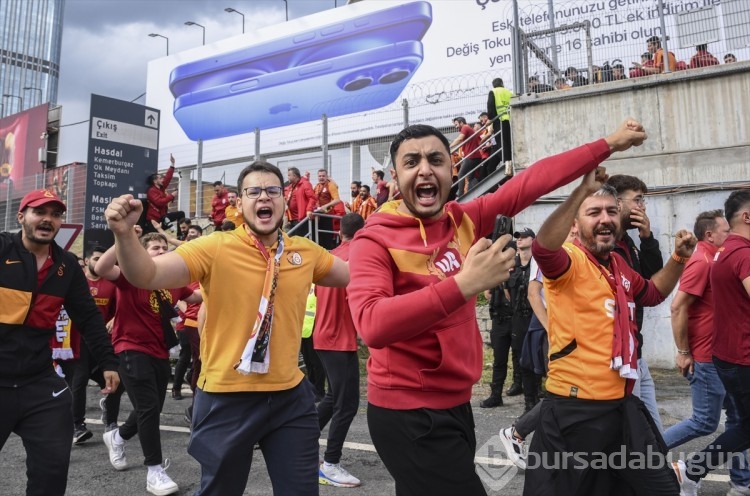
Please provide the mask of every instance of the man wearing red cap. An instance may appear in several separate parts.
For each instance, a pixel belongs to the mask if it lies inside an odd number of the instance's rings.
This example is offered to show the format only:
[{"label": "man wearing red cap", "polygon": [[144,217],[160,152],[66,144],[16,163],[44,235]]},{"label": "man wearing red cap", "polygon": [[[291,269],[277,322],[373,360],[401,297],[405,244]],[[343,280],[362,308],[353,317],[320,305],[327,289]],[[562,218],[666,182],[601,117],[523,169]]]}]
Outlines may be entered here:
[{"label": "man wearing red cap", "polygon": [[106,383],[104,393],[114,392],[119,384],[118,365],[102,316],[91,296],[85,276],[73,254],[65,251],[53,241],[60,228],[66,207],[59,197],[46,190],[35,190],[23,197],[17,217],[22,230],[18,233],[0,232],[0,297],[4,303],[0,309],[0,400],[5,414],[0,417],[0,450],[12,431],[21,437],[27,453],[27,494],[64,495],[66,488],[73,424],[71,407],[72,397],[67,385],[54,371],[49,343],[56,330],[56,322],[61,306],[65,307],[104,372]]}]

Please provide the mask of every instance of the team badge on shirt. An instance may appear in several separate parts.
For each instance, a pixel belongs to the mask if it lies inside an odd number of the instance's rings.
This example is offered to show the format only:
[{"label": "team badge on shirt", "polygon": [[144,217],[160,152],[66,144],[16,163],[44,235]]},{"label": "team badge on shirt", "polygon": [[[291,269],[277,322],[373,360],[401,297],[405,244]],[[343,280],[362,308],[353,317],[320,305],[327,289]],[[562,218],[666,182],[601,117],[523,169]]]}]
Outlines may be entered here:
[{"label": "team badge on shirt", "polygon": [[302,259],[301,255],[297,252],[292,252],[287,255],[287,259],[289,263],[296,266],[302,264]]}]

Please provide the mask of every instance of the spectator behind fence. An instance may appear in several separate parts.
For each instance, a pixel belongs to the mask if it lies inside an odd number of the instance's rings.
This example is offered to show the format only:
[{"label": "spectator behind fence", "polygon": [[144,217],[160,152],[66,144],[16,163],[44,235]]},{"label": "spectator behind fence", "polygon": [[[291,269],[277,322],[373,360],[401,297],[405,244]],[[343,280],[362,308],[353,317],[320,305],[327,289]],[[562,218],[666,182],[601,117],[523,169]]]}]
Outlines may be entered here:
[{"label": "spectator behind fence", "polygon": [[707,44],[701,44],[696,46],[696,53],[692,56],[690,61],[689,68],[693,69],[701,67],[713,66],[714,65],[719,65],[718,59],[710,53],[707,49]]},{"label": "spectator behind fence", "polygon": [[589,84],[589,80],[579,74],[575,67],[568,67],[565,73],[567,77],[571,82],[573,87],[585,86]]},{"label": "spectator behind fence", "polygon": [[554,86],[556,90],[560,90],[569,89],[571,86],[567,84],[567,80],[563,77],[559,77],[561,78],[557,78],[554,82]]},{"label": "spectator behind fence", "polygon": [[618,63],[619,64],[614,64],[612,67],[612,80],[616,81],[617,80],[624,80],[628,78],[625,74],[625,69],[623,65]]},{"label": "spectator behind fence", "polygon": [[[646,75],[664,73],[664,49],[662,48],[660,38],[657,36],[652,36],[647,41],[647,46],[648,52],[652,54],[653,58],[653,65],[650,67],[642,64],[634,63],[634,66],[643,70]],[[668,54],[668,62],[669,70],[673,72],[677,69],[677,62],[674,53],[670,51]]]},{"label": "spectator behind fence", "polygon": [[554,91],[554,88],[548,84],[540,83],[538,76],[530,76],[528,82],[528,93],[541,93]]},{"label": "spectator behind fence", "polygon": [[725,64],[732,63],[736,62],[737,60],[734,54],[730,53],[728,53],[724,56],[724,60]]},{"label": "spectator behind fence", "polygon": [[631,78],[642,77],[647,75],[646,69],[654,66],[653,57],[650,52],[646,52],[641,55],[641,64],[633,62],[629,74]]}]

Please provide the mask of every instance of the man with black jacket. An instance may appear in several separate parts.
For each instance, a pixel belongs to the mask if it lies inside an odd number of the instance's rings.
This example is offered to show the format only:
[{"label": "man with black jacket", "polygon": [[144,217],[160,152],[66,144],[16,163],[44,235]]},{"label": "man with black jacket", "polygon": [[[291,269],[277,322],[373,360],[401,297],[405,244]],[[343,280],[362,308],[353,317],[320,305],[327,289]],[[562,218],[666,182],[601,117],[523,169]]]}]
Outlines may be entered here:
[{"label": "man with black jacket", "polygon": [[[621,227],[614,250],[626,260],[629,266],[646,279],[649,279],[663,267],[663,261],[658,240],[654,237],[650,227],[650,221],[646,213],[646,203],[645,194],[649,191],[644,182],[635,176],[623,175],[613,175],[606,182],[617,190]],[[644,402],[660,433],[664,432],[656,402],[655,385],[645,360],[642,356],[643,337],[642,330],[644,308],[636,303],[636,316],[638,347],[637,351],[639,376],[632,392]],[[640,250],[635,246],[635,242],[626,232],[637,228],[640,241]]]},{"label": "man with black jacket", "polygon": [[27,495],[63,495],[66,489],[73,425],[71,406],[72,396],[65,381],[54,372],[49,342],[56,329],[56,320],[63,304],[103,370],[106,383],[103,393],[114,392],[119,384],[118,365],[103,319],[92,298],[85,276],[74,255],[59,248],[54,239],[61,226],[66,207],[59,197],[46,190],[34,190],[23,197],[17,216],[21,229],[20,234],[0,233],[0,297],[3,303],[0,313],[0,400],[4,414],[0,416],[0,450],[12,432],[21,437],[27,452]]},{"label": "man with black jacket", "polygon": [[511,347],[512,317],[513,313],[509,299],[503,284],[485,292],[485,296],[489,301],[489,309],[492,325],[490,332],[490,341],[493,352],[493,372],[490,386],[491,390],[490,396],[478,404],[482,408],[491,408],[503,406],[502,391],[507,375],[508,358]]}]

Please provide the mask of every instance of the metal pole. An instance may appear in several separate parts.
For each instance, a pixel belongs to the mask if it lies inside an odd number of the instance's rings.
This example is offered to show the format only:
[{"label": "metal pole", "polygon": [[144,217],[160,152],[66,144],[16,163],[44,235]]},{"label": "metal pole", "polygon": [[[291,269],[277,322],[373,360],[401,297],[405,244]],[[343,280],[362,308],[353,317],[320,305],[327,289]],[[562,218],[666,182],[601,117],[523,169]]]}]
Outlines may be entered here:
[{"label": "metal pole", "polygon": [[523,94],[525,87],[525,79],[522,68],[521,43],[519,28],[520,19],[519,14],[518,0],[513,0],[513,18],[512,41],[513,67],[513,75],[514,89],[516,94]]},{"label": "metal pole", "polygon": [[259,128],[255,128],[254,133],[255,137],[255,141],[254,160],[257,161],[261,160],[260,153],[261,142],[260,139],[261,138],[260,134],[260,130]]},{"label": "metal pole", "polygon": [[202,170],[203,148],[203,141],[198,139],[198,152],[196,174],[196,208],[195,217],[202,217]]},{"label": "metal pole", "polygon": [[[551,58],[553,62],[554,67],[558,72],[554,74],[556,78],[559,73],[560,68],[558,64],[557,53],[556,33],[553,30],[551,37]],[[554,0],[548,0],[548,9],[549,25],[550,29],[554,30],[555,26],[555,21]]]},{"label": "metal pole", "polygon": [[12,210],[13,187],[13,183],[12,179],[9,179],[7,185],[6,191],[7,195],[6,208],[4,221],[5,225],[4,231],[8,231],[10,223],[10,217]]},{"label": "metal pole", "polygon": [[589,76],[590,84],[594,84],[593,77],[594,77],[593,70],[592,40],[591,37],[591,25],[589,21],[585,21],[586,44],[587,56],[588,72]]},{"label": "metal pole", "polygon": [[671,71],[669,65],[669,52],[667,39],[668,39],[663,11],[664,7],[663,0],[658,0],[658,4],[659,14],[661,33],[662,33],[661,40],[661,45],[665,54],[663,58],[664,62],[664,73],[670,73]]},{"label": "metal pole", "polygon": [[409,126],[409,104],[408,99],[404,98],[402,101],[403,117],[404,128]]},{"label": "metal pole", "polygon": [[322,141],[321,145],[323,157],[322,162],[322,167],[329,173],[331,172],[329,167],[328,144],[328,124],[327,115],[323,113],[322,118]]}]

